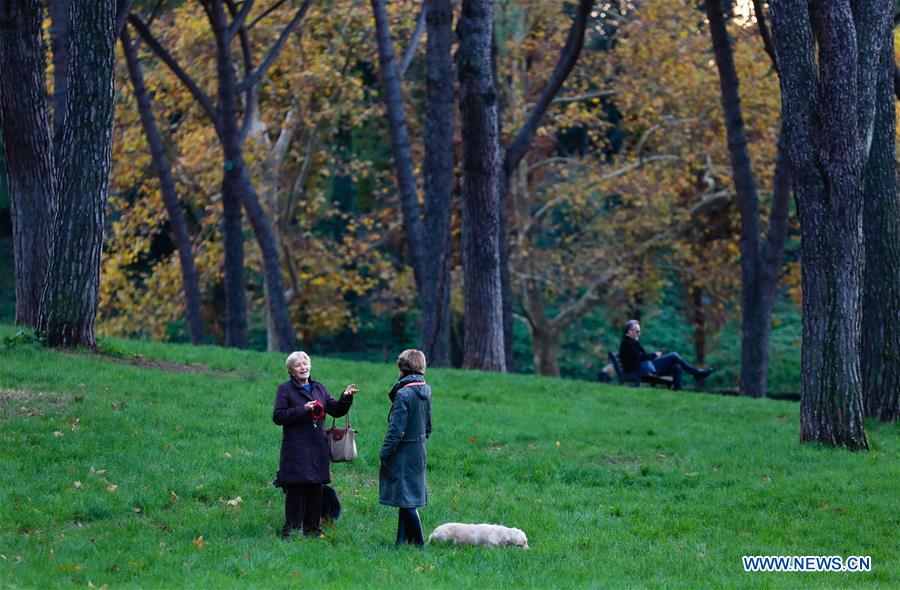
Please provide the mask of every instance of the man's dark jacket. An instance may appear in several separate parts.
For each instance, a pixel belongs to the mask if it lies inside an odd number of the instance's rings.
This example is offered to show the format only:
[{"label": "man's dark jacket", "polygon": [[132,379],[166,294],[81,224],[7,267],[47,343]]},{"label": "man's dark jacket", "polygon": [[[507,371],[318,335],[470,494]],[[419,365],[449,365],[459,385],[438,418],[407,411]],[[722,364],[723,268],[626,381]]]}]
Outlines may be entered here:
[{"label": "man's dark jacket", "polygon": [[623,371],[627,374],[636,373],[641,367],[641,363],[645,361],[656,359],[656,353],[647,353],[637,340],[626,335],[621,340],[619,351],[619,359],[622,365]]},{"label": "man's dark jacket", "polygon": [[330,449],[325,432],[325,420],[315,421],[305,411],[303,406],[310,401],[317,400],[323,405],[327,414],[336,417],[344,416],[349,410],[354,398],[349,395],[342,395],[339,400],[334,400],[323,384],[310,379],[310,392],[306,392],[296,381],[290,380],[281,384],[276,395],[273,414],[273,422],[283,427],[283,436],[281,448],[279,468],[275,483],[279,487],[304,483],[330,483]]}]

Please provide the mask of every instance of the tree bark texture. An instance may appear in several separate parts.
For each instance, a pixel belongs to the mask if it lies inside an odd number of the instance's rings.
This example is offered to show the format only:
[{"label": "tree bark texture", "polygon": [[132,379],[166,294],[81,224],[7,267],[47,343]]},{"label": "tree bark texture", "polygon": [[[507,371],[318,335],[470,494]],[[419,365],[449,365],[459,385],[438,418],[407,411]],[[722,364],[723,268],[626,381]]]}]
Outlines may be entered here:
[{"label": "tree bark texture", "polygon": [[895,151],[896,138],[893,87],[894,61],[893,35],[889,33],[883,48],[878,73],[875,126],[870,154],[865,173],[864,233],[865,263],[863,294],[863,322],[861,346],[861,365],[865,414],[886,422],[900,419],[900,226],[900,195],[897,190]]},{"label": "tree bark texture", "polygon": [[170,166],[152,109],[151,100],[144,83],[143,71],[129,33],[125,27],[120,36],[121,43],[127,67],[137,103],[143,129],[151,154],[154,167],[160,182],[160,187],[172,234],[179,256],[185,300],[185,311],[190,340],[192,344],[201,344],[203,340],[201,301],[198,276],[194,260],[191,238],[184,218]]},{"label": "tree bark texture", "polygon": [[465,345],[463,364],[465,368],[504,371],[506,367],[503,327],[503,309],[500,279],[499,224],[500,156],[498,126],[498,98],[492,74],[491,49],[493,22],[492,4],[490,0],[463,0],[462,14],[457,27],[459,42],[456,58],[460,86],[459,95],[463,152],[462,254],[464,275],[464,333]]},{"label": "tree bark texture", "polygon": [[731,3],[720,0],[707,0],[705,7],[710,29],[714,55],[719,75],[721,101],[741,224],[740,242],[742,287],[741,298],[742,311],[741,382],[740,390],[743,395],[763,398],[766,394],[768,363],[768,349],[771,331],[771,314],[786,231],[790,182],[788,177],[785,190],[785,176],[787,172],[780,140],[774,187],[773,208],[768,243],[762,245],[759,199],[750,157],[740,100],[740,84],[734,60],[732,40],[727,30],[726,21],[731,9]]},{"label": "tree bark texture", "polygon": [[0,113],[10,194],[13,231],[16,299],[15,320],[17,324],[38,327],[40,299],[49,270],[52,235],[58,199],[47,97],[44,75],[46,65],[41,37],[42,3],[36,0],[17,0],[0,3],[0,71],[17,73],[0,75]]},{"label": "tree bark texture", "polygon": [[422,287],[424,262],[423,249],[424,238],[418,200],[418,194],[405,116],[401,85],[394,58],[385,0],[370,0],[375,20],[381,78],[384,89],[384,98],[388,116],[388,123],[398,191],[400,196],[403,224],[420,302],[422,304]]},{"label": "tree bark texture", "polygon": [[95,323],[99,292],[100,259],[108,194],[108,179],[111,163],[114,87],[115,3],[111,0],[97,0],[93,2],[72,2],[69,6],[69,21],[71,25],[70,61],[64,129],[57,147],[59,178],[59,207],[54,233],[49,275],[42,295],[40,325],[51,346],[81,346],[95,348]]},{"label": "tree bark texture", "polygon": [[50,0],[48,4],[51,23],[50,31],[53,67],[53,131],[54,137],[59,138],[63,130],[66,113],[66,99],[69,70],[69,45],[70,41],[69,8],[70,0]]},{"label": "tree bark texture", "polygon": [[451,281],[450,266],[450,220],[455,179],[454,170],[455,103],[453,59],[451,49],[453,40],[452,25],[453,12],[450,0],[427,0],[425,5],[427,34],[426,53],[426,73],[427,77],[426,98],[424,185],[425,199],[425,227],[423,279],[421,292],[422,312],[420,339],[421,347],[431,366],[451,366],[450,324],[451,320],[450,293]]},{"label": "tree bark texture", "polygon": [[774,46],[781,75],[782,110],[801,225],[801,250],[803,293],[803,341],[801,377],[801,440],[867,450],[868,443],[864,428],[860,358],[863,237],[862,214],[864,174],[875,111],[875,75],[890,13],[890,2],[885,0],[852,6],[848,0],[839,0],[810,6],[799,0],[776,0],[771,2]]}]

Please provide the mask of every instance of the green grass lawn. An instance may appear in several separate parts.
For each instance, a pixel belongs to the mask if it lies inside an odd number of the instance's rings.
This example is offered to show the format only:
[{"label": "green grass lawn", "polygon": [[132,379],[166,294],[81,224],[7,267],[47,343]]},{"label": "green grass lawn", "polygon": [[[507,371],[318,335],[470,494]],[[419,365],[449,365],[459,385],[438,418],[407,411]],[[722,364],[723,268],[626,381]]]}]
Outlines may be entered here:
[{"label": "green grass lawn", "polygon": [[[0,351],[0,588],[88,586],[116,588],[287,587],[598,588],[621,587],[899,587],[897,488],[900,481],[900,427],[867,423],[873,452],[856,453],[799,444],[797,403],[616,387],[578,381],[448,370],[428,371],[434,394],[434,433],[429,443],[430,505],[420,511],[426,532],[448,521],[498,523],[525,529],[532,550],[435,546],[394,549],[396,511],[377,504],[377,458],[388,408],[387,391],[397,375],[394,366],[313,358],[313,374],[335,392],[351,380],[361,387],[352,414],[361,454],[357,462],[333,465],[334,483],[345,513],[323,539],[280,541],[284,497],[271,483],[277,464],[281,430],[270,421],[275,388],[284,377],[283,355],[114,340],[108,344],[119,356],[61,353],[21,344]],[[743,573],[741,555],[871,555],[871,573]],[[0,336],[14,334],[12,327],[0,327]]]}]

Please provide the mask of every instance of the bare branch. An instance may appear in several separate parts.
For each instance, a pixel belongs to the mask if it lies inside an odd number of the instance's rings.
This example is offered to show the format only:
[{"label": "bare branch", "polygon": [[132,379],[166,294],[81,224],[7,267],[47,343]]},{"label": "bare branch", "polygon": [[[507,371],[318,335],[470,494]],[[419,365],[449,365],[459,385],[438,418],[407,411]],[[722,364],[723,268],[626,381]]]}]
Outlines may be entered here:
[{"label": "bare branch", "polygon": [[286,26],[277,40],[261,63],[252,74],[248,75],[244,80],[237,84],[237,92],[244,92],[246,89],[255,85],[260,81],[285,45],[288,37],[302,19],[310,6],[312,0],[304,0],[302,5],[288,25]]},{"label": "bare branch", "polygon": [[234,4],[233,2],[229,2],[229,6],[232,10],[233,19],[227,30],[227,41],[231,41],[235,35],[242,26],[246,18],[254,3],[254,0],[244,0],[242,7],[236,14],[233,12]]},{"label": "bare branch", "polygon": [[253,28],[258,22],[273,12],[288,0],[277,0],[275,3],[264,11],[258,16],[249,23],[246,28],[249,30]]},{"label": "bare branch", "polygon": [[409,46],[404,54],[404,57],[399,65],[398,74],[401,79],[404,78],[407,70],[415,56],[418,46],[425,31],[425,27],[427,12],[427,5],[424,1],[417,20],[417,25]]},{"label": "bare branch", "polygon": [[[569,96],[557,97],[552,100],[552,104],[566,104],[607,96],[615,95],[618,91],[610,89],[611,90],[602,90],[585,93],[579,95]],[[533,108],[536,103],[529,103],[525,106],[528,108]]]},{"label": "bare branch", "polygon": [[127,18],[131,24],[150,48],[170,69],[181,81],[198,102],[210,118],[219,134],[222,127],[219,112],[207,95],[185,71],[177,62],[173,56],[160,44],[143,21],[133,13]]}]

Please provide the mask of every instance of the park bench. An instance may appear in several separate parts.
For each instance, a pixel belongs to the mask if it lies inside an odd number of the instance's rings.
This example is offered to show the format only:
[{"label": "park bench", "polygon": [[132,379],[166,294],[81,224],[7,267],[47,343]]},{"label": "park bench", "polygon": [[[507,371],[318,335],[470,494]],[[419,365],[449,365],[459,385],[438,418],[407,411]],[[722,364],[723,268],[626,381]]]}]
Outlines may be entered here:
[{"label": "park bench", "polygon": [[670,388],[674,385],[673,378],[669,376],[659,376],[651,374],[641,374],[640,372],[624,373],[617,354],[609,351],[608,356],[609,360],[613,367],[619,384],[621,385],[628,384],[632,384],[636,387],[640,386],[641,382],[648,383],[653,387],[660,385]]}]

